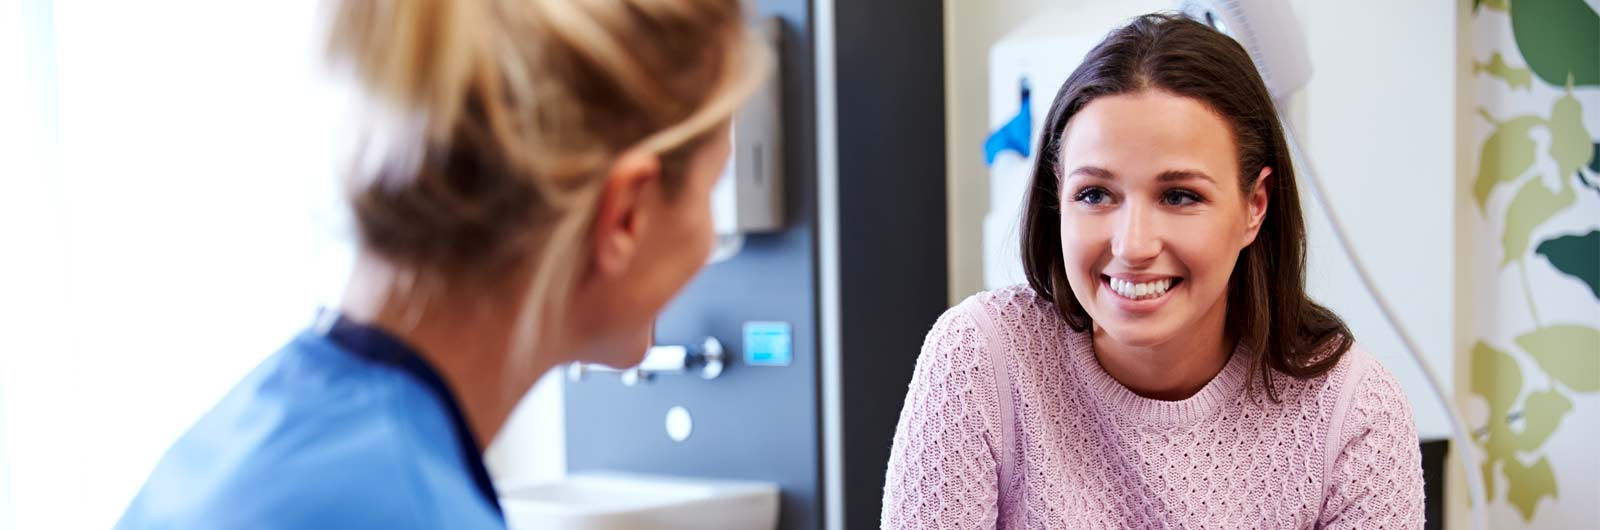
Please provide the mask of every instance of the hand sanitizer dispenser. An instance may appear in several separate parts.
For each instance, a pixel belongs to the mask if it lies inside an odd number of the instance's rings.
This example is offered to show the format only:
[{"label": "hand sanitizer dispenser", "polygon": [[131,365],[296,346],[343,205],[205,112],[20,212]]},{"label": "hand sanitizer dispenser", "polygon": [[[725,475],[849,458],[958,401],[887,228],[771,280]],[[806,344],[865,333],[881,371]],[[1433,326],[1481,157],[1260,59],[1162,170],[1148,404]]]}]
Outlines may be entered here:
[{"label": "hand sanitizer dispenser", "polygon": [[[730,243],[737,248],[737,240],[744,234],[776,232],[784,227],[781,133],[781,81],[775,72],[733,117],[731,129],[731,151],[727,164],[712,192],[713,225],[719,241],[717,254],[722,254]],[[772,18],[755,27],[776,50],[780,49],[780,28],[778,19]]]}]

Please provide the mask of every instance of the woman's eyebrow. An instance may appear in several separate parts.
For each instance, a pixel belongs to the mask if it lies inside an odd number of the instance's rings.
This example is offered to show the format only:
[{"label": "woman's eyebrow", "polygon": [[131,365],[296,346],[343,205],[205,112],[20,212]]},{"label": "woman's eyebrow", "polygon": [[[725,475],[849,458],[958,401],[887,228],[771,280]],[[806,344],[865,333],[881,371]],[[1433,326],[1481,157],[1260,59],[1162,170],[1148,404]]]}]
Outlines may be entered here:
[{"label": "woman's eyebrow", "polygon": [[1159,174],[1157,178],[1158,182],[1173,182],[1189,180],[1205,180],[1211,182],[1214,186],[1217,180],[1202,171],[1190,170],[1168,170]]},{"label": "woman's eyebrow", "polygon": [[[1204,180],[1216,185],[1216,179],[1203,171],[1193,170],[1166,170],[1157,175],[1158,182],[1174,182],[1190,180]],[[1113,172],[1097,166],[1085,165],[1077,168],[1068,173],[1068,177],[1081,175],[1087,177],[1106,180],[1115,180],[1116,176]]]},{"label": "woman's eyebrow", "polygon": [[1086,165],[1076,168],[1067,174],[1068,177],[1079,175],[1098,179],[1115,180],[1115,176],[1111,171],[1099,167]]}]

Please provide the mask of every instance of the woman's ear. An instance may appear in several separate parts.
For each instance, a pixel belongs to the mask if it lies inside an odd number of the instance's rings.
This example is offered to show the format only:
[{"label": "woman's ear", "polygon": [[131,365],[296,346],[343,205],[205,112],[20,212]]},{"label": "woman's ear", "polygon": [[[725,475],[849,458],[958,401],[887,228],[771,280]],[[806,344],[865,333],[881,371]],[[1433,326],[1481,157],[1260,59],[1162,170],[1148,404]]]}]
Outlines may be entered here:
[{"label": "woman's ear", "polygon": [[591,235],[594,255],[594,266],[597,273],[610,276],[621,274],[629,270],[637,256],[642,236],[650,221],[645,206],[645,196],[651,186],[659,183],[661,164],[658,155],[643,151],[630,151],[621,155],[607,171],[597,202]]},{"label": "woman's ear", "polygon": [[1246,199],[1248,214],[1246,236],[1241,247],[1248,246],[1254,242],[1264,221],[1267,210],[1269,206],[1270,191],[1273,183],[1272,167],[1264,167],[1256,179],[1256,183],[1248,193]]}]

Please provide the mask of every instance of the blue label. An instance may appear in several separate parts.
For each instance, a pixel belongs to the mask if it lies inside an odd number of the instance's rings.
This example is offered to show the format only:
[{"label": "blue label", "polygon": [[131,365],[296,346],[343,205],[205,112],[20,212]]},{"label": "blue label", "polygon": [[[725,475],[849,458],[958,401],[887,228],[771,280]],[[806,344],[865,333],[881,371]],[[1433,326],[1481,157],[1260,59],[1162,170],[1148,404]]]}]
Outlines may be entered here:
[{"label": "blue label", "polygon": [[743,357],[746,365],[787,366],[792,363],[792,351],[791,328],[789,324],[784,322],[746,322],[743,328]]}]

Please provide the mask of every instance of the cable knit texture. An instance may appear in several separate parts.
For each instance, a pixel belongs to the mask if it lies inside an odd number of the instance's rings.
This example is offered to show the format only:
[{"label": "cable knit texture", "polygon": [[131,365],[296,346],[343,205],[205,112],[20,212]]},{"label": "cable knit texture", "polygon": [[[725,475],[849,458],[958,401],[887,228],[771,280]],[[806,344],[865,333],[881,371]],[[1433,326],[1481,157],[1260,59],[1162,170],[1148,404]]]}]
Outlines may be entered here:
[{"label": "cable knit texture", "polygon": [[888,529],[1108,529],[1112,528],[1415,529],[1423,527],[1423,491],[1420,451],[1409,406],[1395,379],[1364,350],[1352,348],[1329,373],[1307,381],[1281,375],[1273,379],[1280,402],[1271,402],[1260,388],[1248,393],[1249,353],[1237,350],[1222,371],[1197,394],[1181,402],[1141,398],[1112,379],[1095,360],[1090,334],[1073,332],[1048,304],[1023,285],[975,295],[940,318],[926,339],[898,425],[886,483],[882,527]]}]

